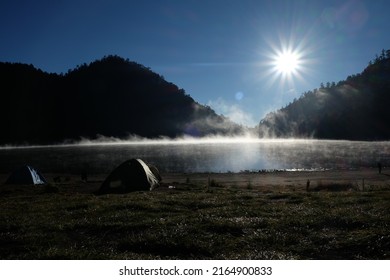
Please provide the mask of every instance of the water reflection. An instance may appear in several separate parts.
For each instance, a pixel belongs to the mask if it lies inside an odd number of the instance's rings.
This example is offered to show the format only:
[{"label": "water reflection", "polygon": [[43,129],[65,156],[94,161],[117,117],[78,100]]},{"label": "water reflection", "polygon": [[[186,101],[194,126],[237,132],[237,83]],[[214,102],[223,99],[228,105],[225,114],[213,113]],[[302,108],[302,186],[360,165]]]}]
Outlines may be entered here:
[{"label": "water reflection", "polygon": [[362,142],[340,141],[306,140],[266,140],[250,139],[234,140],[228,139],[224,141],[162,141],[115,143],[106,144],[100,143],[27,148],[14,148],[0,149],[0,172],[8,172],[18,166],[25,164],[30,164],[45,172],[76,172],[87,167],[92,172],[108,172],[122,162],[130,158],[141,158],[156,165],[164,172],[237,172],[245,170],[253,171],[264,170],[290,170],[345,169],[365,167],[375,167],[378,161],[382,162],[383,166],[390,166],[390,142]]}]

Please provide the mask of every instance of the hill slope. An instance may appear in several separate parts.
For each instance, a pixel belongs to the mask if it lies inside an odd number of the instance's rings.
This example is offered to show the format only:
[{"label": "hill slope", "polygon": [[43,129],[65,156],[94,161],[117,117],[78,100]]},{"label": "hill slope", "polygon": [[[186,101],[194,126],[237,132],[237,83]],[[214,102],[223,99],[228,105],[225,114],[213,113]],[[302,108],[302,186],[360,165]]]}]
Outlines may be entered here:
[{"label": "hill slope", "polygon": [[369,66],[360,74],[348,77],[347,80],[336,83],[328,83],[315,90],[304,93],[301,97],[280,110],[268,114],[260,123],[258,127],[259,135],[263,137],[312,137],[322,139],[374,140],[390,140],[390,49],[386,53],[383,49],[381,56],[377,56],[374,62],[370,62]]},{"label": "hill slope", "polygon": [[134,134],[145,137],[154,137],[163,136],[174,137],[186,134],[197,136],[203,136],[209,134],[231,134],[240,133],[243,128],[224,117],[218,115],[210,108],[199,104],[175,85],[164,80],[164,78],[141,65],[116,56],[107,56],[88,65],[84,64],[69,72],[65,75],[49,74],[35,68],[31,65],[22,64],[0,63],[0,81],[2,89],[3,104],[8,104],[0,110],[0,124],[4,129],[0,137],[0,144],[17,144],[24,143],[43,144],[59,142],[68,139],[78,139],[82,137],[94,138],[98,135],[118,137],[125,137]]}]

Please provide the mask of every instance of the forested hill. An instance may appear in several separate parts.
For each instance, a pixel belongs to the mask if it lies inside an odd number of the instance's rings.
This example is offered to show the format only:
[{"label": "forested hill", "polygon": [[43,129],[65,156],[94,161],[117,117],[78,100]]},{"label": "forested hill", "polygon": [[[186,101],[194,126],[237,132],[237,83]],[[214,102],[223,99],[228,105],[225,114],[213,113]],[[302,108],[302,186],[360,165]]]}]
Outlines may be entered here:
[{"label": "forested hill", "polygon": [[322,139],[372,140],[390,140],[390,50],[386,51],[383,50],[380,56],[376,56],[375,60],[370,62],[368,66],[362,73],[348,77],[345,81],[322,84],[320,88],[304,93],[301,97],[280,110],[269,114],[260,122],[258,128],[260,137],[310,137]]},{"label": "forested hill", "polygon": [[209,107],[200,105],[182,90],[145,66],[115,56],[108,56],[88,64],[83,64],[63,75],[46,73],[30,65],[15,63],[0,63],[0,80],[2,103],[0,114],[0,122],[2,129],[0,144],[40,144],[57,143],[66,140],[77,140],[81,137],[94,138],[98,135],[123,138],[133,134],[140,136],[152,138],[162,136],[175,137],[184,135],[201,136],[212,134],[236,134],[242,132],[242,127],[217,114]]}]

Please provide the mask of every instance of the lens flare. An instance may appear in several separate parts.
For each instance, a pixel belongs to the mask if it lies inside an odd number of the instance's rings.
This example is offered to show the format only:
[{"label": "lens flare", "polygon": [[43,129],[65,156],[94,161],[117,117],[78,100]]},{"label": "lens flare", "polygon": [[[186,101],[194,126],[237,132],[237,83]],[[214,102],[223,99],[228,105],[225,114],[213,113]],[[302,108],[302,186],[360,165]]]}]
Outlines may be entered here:
[{"label": "lens flare", "polygon": [[280,38],[279,44],[276,44],[269,41],[267,42],[270,48],[265,54],[266,59],[264,64],[265,70],[263,78],[265,78],[269,87],[275,84],[279,85],[283,89],[282,92],[290,92],[290,90],[295,88],[296,84],[302,85],[308,82],[304,79],[309,73],[309,65],[312,61],[308,58],[310,51],[305,41],[299,42],[295,40],[286,40]]},{"label": "lens flare", "polygon": [[291,82],[295,79],[301,78],[302,73],[304,64],[303,59],[303,53],[296,49],[286,48],[279,49],[274,49],[273,53],[270,57],[270,62],[271,70],[270,70],[272,74],[276,79],[280,78],[284,82],[288,81]]}]

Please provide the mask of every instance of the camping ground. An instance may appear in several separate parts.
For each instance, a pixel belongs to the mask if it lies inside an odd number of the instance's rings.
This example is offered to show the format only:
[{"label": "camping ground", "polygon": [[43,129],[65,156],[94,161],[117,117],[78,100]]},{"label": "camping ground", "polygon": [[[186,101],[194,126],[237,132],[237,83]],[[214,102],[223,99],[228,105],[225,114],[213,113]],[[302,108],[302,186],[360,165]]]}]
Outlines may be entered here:
[{"label": "camping ground", "polygon": [[[51,184],[46,186],[0,186],[0,259],[390,259],[390,178],[385,171],[379,175],[375,169],[351,171],[235,173],[207,174],[162,174],[165,187],[153,192],[137,192],[125,194],[108,194],[97,196],[93,194],[100,186],[106,174],[90,175],[87,182],[80,181],[80,175],[64,174],[44,174]],[[9,174],[0,174],[0,182],[4,182]],[[309,191],[305,190],[310,179]]]}]

